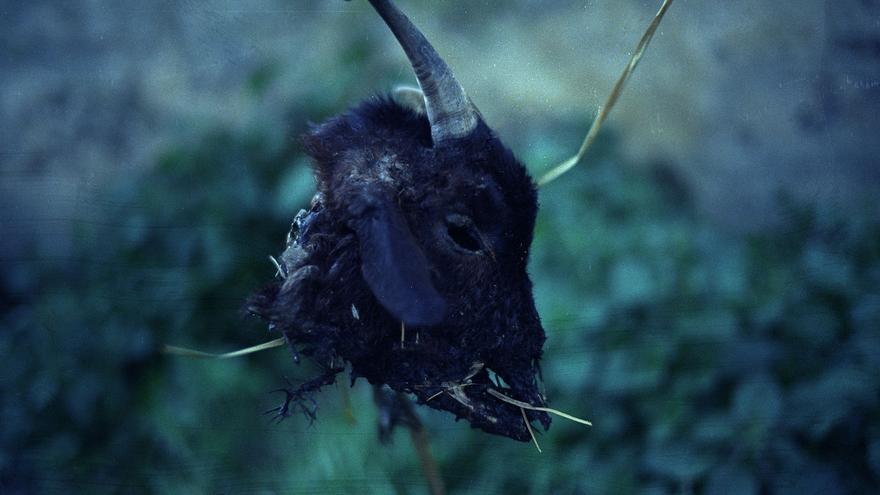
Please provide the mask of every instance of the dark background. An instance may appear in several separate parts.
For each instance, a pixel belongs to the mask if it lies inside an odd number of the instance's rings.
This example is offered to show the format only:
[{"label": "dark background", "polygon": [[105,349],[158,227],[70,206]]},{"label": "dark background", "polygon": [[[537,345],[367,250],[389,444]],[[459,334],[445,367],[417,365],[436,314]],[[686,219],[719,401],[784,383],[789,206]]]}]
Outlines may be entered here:
[{"label": "dark background", "polygon": [[[378,444],[370,388],[363,382],[350,389],[351,412],[346,412],[345,383],[324,389],[315,425],[298,416],[276,425],[260,414],[279,400],[267,392],[315,372],[307,363],[297,366],[283,349],[234,360],[208,361],[162,356],[158,351],[165,342],[218,352],[254,345],[275,337],[240,311],[245,298],[273,276],[267,256],[280,252],[291,218],[310,199],[314,185],[298,139],[309,121],[319,122],[369,95],[414,81],[402,52],[365,0],[153,2],[0,2],[0,493],[427,493],[410,441],[400,432],[389,447]],[[700,2],[676,1],[595,147],[575,170],[543,189],[530,271],[548,338],[543,369],[551,405],[595,422],[592,430],[559,419],[539,440],[544,449],[484,434],[435,411],[420,410],[447,485],[453,493],[869,493],[880,488],[880,218],[875,200],[880,189],[880,3],[869,1]],[[485,117],[536,175],[574,152],[659,3],[644,1],[399,1],[446,58]]]}]

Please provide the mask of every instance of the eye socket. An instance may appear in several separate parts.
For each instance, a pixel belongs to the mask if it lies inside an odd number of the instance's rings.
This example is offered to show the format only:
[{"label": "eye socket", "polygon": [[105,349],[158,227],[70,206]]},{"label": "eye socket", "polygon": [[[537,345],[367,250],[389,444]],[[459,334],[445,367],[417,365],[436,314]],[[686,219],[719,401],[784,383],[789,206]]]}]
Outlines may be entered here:
[{"label": "eye socket", "polygon": [[461,215],[449,215],[446,222],[447,232],[450,239],[460,248],[470,252],[479,252],[482,248],[482,243],[477,232],[475,227],[470,219]]},{"label": "eye socket", "polygon": [[451,239],[460,247],[466,250],[475,252],[480,249],[480,245],[479,241],[468,228],[452,225],[448,225],[447,231]]}]

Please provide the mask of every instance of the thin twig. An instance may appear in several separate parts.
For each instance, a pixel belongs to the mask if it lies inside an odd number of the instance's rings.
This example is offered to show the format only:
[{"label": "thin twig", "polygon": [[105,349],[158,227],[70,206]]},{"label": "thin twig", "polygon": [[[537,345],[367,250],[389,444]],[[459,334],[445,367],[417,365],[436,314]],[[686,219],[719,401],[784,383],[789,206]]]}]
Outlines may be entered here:
[{"label": "thin twig", "polygon": [[286,343],[285,339],[282,337],[265,343],[231,352],[218,354],[204,352],[200,351],[176,346],[166,345],[162,348],[162,353],[167,354],[179,355],[188,357],[199,358],[224,359],[238,357],[268,349],[285,345]]},{"label": "thin twig", "polygon": [[[431,495],[445,495],[446,491],[444,482],[437,464],[431,452],[429,438],[425,429],[417,415],[410,400],[403,393],[396,393],[393,400],[397,401],[402,413],[400,424],[404,425],[409,430],[412,443],[418,457],[423,474],[427,482]],[[381,387],[374,387],[374,397],[382,397]],[[381,402],[377,400],[377,406],[383,407]]]},{"label": "thin twig", "polygon": [[432,495],[445,495],[446,492],[444,483],[435,460],[431,452],[428,438],[424,428],[420,423],[409,428],[411,440],[418,455],[423,473],[428,482],[430,489]]},{"label": "thin twig", "polygon": [[604,105],[600,109],[576,155],[553,167],[538,180],[538,185],[542,186],[548,184],[574,167],[583,157],[594,140],[607,116],[617,101],[623,90],[624,86],[637,66],[662,19],[673,0],[664,0],[660,8],[640,40],[626,67],[614,86]]}]

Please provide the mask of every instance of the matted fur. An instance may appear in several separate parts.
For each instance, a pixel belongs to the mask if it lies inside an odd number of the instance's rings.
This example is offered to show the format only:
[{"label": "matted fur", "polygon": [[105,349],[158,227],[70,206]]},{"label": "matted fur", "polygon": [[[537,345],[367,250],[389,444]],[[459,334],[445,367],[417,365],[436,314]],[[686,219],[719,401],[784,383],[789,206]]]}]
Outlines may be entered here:
[{"label": "matted fur", "polygon": [[[523,166],[480,119],[471,135],[433,145],[427,117],[388,98],[374,97],[357,107],[318,126],[305,137],[306,149],[314,159],[317,190],[310,211],[299,214],[279,262],[285,275],[251,300],[250,311],[264,318],[299,351],[336,373],[343,361],[351,364],[352,381],[361,376],[371,383],[414,395],[419,403],[446,410],[488,432],[526,441],[531,439],[519,409],[485,393],[489,386],[508,396],[537,406],[546,404],[538,385],[539,362],[545,337],[534,303],[526,268],[537,209],[536,187]],[[549,427],[549,415],[531,410],[528,417]],[[401,320],[405,322],[406,341],[401,343]]]}]

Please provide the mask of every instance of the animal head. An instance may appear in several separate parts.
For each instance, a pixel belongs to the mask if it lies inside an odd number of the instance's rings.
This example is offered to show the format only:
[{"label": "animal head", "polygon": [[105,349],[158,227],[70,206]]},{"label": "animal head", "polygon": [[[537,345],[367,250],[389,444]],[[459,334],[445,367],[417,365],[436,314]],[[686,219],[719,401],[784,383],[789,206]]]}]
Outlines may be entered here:
[{"label": "animal head", "polygon": [[[537,207],[536,186],[522,165],[491,130],[443,60],[415,26],[389,0],[369,0],[402,45],[419,81],[421,105],[406,105],[392,97],[376,97],[316,127],[305,138],[306,149],[314,159],[317,190],[310,212],[300,212],[280,261],[283,279],[253,300],[252,310],[265,318],[295,346],[332,370],[350,362],[352,375],[414,395],[420,403],[451,412],[483,430],[526,441],[530,436],[519,409],[490,394],[489,389],[540,407],[546,403],[536,379],[545,335],[535,308],[527,266]],[[548,428],[550,420],[544,412],[527,413]]]}]

